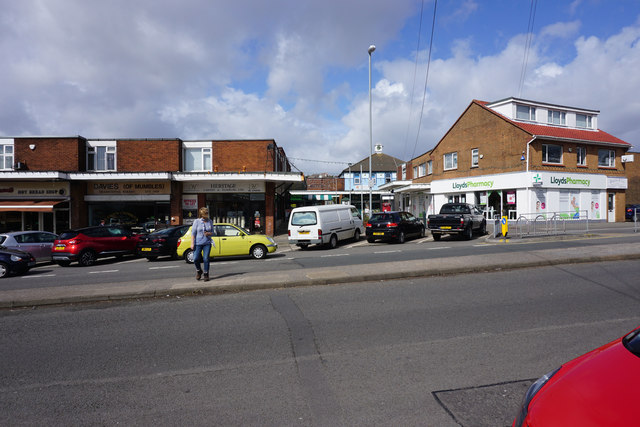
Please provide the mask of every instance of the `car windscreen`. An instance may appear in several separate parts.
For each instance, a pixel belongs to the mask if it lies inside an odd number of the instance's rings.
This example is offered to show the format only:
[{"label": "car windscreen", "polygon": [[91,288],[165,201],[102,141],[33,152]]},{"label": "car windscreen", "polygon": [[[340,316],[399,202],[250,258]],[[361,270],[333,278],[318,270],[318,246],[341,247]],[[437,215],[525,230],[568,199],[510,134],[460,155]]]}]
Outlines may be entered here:
[{"label": "car windscreen", "polygon": [[635,355],[640,357],[640,329],[637,329],[629,334],[623,339],[623,343],[625,347]]},{"label": "car windscreen", "polygon": [[317,220],[316,213],[312,211],[302,211],[300,212],[296,212],[292,214],[291,225],[298,226],[317,225]]},{"label": "car windscreen", "polygon": [[71,239],[75,237],[79,234],[79,232],[74,230],[69,230],[62,232],[59,237],[60,240],[64,240]]},{"label": "car windscreen", "polygon": [[1,236],[0,237],[0,245],[4,243],[7,238],[7,236],[3,236],[5,235]]}]

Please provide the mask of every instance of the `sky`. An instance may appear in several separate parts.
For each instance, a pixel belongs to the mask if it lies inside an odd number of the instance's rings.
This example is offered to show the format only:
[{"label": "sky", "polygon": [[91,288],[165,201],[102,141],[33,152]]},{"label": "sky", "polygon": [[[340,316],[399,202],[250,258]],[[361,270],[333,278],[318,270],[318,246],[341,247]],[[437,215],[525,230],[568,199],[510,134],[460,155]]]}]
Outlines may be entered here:
[{"label": "sky", "polygon": [[600,111],[598,127],[640,149],[640,0],[437,0],[189,0],[0,0],[0,137],[80,135],[89,139],[145,138],[179,138],[183,140],[274,139],[284,150],[297,172],[335,174],[369,156],[369,45],[377,46],[371,57],[372,142],[383,145],[383,152],[405,162],[432,149],[473,100],[493,101],[512,97]]}]

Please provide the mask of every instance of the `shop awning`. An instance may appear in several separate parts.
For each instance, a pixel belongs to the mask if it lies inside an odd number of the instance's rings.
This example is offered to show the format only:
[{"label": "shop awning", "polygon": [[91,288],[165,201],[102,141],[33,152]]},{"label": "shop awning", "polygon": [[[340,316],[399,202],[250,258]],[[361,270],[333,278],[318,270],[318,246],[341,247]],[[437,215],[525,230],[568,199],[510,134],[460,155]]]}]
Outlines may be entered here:
[{"label": "shop awning", "polygon": [[11,201],[0,201],[0,212],[14,211],[37,212],[52,212],[55,205],[65,202],[64,200],[47,201],[43,200],[13,200]]}]

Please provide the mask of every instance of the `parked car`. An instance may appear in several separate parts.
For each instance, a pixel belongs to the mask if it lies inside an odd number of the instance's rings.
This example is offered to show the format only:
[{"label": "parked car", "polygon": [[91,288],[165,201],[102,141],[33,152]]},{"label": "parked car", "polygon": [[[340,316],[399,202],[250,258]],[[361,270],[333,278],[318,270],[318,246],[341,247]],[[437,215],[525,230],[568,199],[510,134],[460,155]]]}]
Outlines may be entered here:
[{"label": "parked car", "polygon": [[[215,247],[212,246],[210,257],[240,256],[249,255],[256,259],[262,259],[266,257],[268,253],[274,253],[277,249],[277,244],[271,237],[259,234],[252,234],[248,231],[236,225],[224,223],[216,223],[214,226],[214,234],[212,237]],[[193,263],[194,254],[190,247],[191,245],[191,226],[186,233],[178,240],[177,253],[177,257],[183,257],[187,263]]]},{"label": "parked car", "polygon": [[625,426],[638,425],[637,405],[640,399],[640,327],[622,337],[587,353],[565,364],[536,381],[525,394],[521,408],[512,425],[517,427],[556,426]]},{"label": "parked car", "polygon": [[337,205],[326,205],[299,207],[292,210],[289,218],[288,231],[288,240],[290,244],[294,244],[303,249],[307,248],[309,244],[322,244],[334,249],[340,240],[353,239],[357,241],[364,231],[363,222],[356,208],[351,205],[335,204]]},{"label": "parked car", "polygon": [[120,226],[96,226],[73,230],[64,231],[55,242],[52,251],[52,260],[61,266],[68,266],[71,262],[76,261],[82,266],[89,266],[94,264],[98,258],[114,256],[119,257],[130,254],[135,255],[139,239],[138,235],[133,233],[130,229]]},{"label": "parked car", "polygon": [[174,259],[178,257],[176,251],[178,241],[186,232],[191,227],[188,225],[183,225],[160,229],[144,236],[140,236],[137,248],[137,252],[138,256],[145,257],[150,261],[156,260],[158,256],[169,256]]},{"label": "parked car", "polygon": [[400,243],[404,243],[407,237],[424,237],[425,233],[425,227],[423,222],[408,212],[400,211],[388,211],[390,212],[373,213],[366,226],[366,237],[368,242],[372,243],[377,240],[394,240]]},{"label": "parked car", "polygon": [[625,213],[625,219],[628,220],[632,221],[634,220],[634,216],[637,216],[637,220],[639,220],[640,222],[640,204],[631,204],[626,206]]},{"label": "parked car", "polygon": [[431,233],[435,241],[439,241],[443,234],[457,234],[462,236],[469,241],[475,233],[486,234],[486,220],[481,210],[473,205],[465,203],[446,203],[441,208],[439,214],[432,214],[427,216],[427,226]]},{"label": "parked car", "polygon": [[12,248],[24,251],[30,253],[36,260],[36,262],[44,262],[51,261],[51,249],[58,236],[54,233],[43,231],[19,231],[0,234],[0,245],[8,248]]},{"label": "parked car", "polygon": [[25,274],[31,267],[35,266],[36,262],[35,258],[29,253],[19,250],[2,246],[0,246],[0,278],[4,278],[11,274]]}]

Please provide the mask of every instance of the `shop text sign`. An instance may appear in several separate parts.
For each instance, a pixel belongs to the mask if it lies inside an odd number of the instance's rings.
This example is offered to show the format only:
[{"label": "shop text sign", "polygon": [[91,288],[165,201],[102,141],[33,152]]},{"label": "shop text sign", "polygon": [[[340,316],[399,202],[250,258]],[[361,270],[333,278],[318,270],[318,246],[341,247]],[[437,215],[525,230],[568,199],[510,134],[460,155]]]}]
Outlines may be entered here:
[{"label": "shop text sign", "polygon": [[455,190],[461,190],[469,188],[477,189],[478,188],[493,188],[494,182],[495,181],[488,180],[484,181],[475,181],[453,182],[451,187]]},{"label": "shop text sign", "polygon": [[206,182],[184,183],[183,186],[183,191],[191,193],[265,193],[265,182]]},{"label": "shop text sign", "polygon": [[6,182],[0,185],[0,197],[11,198],[47,197],[52,197],[69,196],[69,183],[44,183],[12,182]]},{"label": "shop text sign", "polygon": [[569,175],[543,174],[537,173],[532,176],[532,182],[534,186],[558,187],[565,188],[589,188],[593,187],[604,188],[602,183],[595,182],[599,179],[601,180],[605,177],[582,175]]},{"label": "shop text sign", "polygon": [[164,194],[170,194],[170,181],[156,182],[132,181],[112,182],[89,182],[87,185],[87,193],[93,195],[119,195],[130,194],[141,195]]}]

